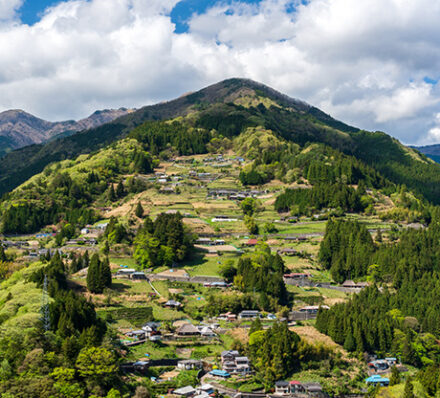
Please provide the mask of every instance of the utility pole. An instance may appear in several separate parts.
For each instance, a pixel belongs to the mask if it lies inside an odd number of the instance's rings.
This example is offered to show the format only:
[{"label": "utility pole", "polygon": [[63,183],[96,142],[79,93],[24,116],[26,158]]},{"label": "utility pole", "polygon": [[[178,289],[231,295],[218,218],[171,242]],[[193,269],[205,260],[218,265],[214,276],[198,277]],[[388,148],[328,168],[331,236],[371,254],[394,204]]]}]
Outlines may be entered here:
[{"label": "utility pole", "polygon": [[50,328],[50,318],[49,305],[48,284],[48,280],[47,275],[44,276],[43,289],[42,297],[41,314],[41,318],[45,332],[47,332]]}]

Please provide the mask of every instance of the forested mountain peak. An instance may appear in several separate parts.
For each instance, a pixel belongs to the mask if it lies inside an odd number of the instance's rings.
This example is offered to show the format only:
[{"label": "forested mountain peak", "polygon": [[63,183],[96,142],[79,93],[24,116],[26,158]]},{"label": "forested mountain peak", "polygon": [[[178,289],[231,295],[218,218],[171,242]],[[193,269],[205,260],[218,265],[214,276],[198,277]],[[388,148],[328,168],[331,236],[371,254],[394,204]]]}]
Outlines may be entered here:
[{"label": "forested mountain peak", "polygon": [[[135,129],[145,124],[150,129],[149,121],[175,121],[186,126],[183,130],[178,128],[174,134],[172,129],[165,134],[167,141],[180,134],[189,134],[184,141],[190,138],[198,143],[196,151],[205,150],[209,134],[214,133],[217,137],[230,139],[246,132],[250,140],[249,128],[261,128],[272,132],[276,137],[303,147],[311,143],[323,144],[347,155],[352,156],[372,167],[384,177],[397,184],[403,184],[425,196],[429,201],[436,202],[440,196],[440,168],[415,150],[405,147],[397,140],[382,132],[368,132],[346,125],[305,102],[291,98],[263,84],[247,79],[232,78],[212,85],[193,93],[187,94],[170,101],[144,107],[134,111],[121,110],[124,115],[111,122],[95,128],[85,129],[69,137],[63,137],[44,144],[29,146],[8,154],[0,160],[0,193],[8,192],[32,176],[42,171],[49,163],[65,159],[73,159],[81,154],[93,152],[127,136]],[[101,114],[95,114],[91,117],[101,120]]]}]

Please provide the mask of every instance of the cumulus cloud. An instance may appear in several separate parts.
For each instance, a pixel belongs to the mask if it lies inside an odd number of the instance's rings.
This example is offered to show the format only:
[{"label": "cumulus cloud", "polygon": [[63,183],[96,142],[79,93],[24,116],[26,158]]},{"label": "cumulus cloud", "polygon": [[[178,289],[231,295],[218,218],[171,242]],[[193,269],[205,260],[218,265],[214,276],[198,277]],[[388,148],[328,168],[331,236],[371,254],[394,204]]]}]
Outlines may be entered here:
[{"label": "cumulus cloud", "polygon": [[0,0],[0,23],[3,22],[13,20],[16,16],[17,11],[22,5],[24,0]]},{"label": "cumulus cloud", "polygon": [[[189,31],[182,34],[175,33],[170,14],[179,0],[68,0],[46,10],[37,25],[29,26],[17,22],[16,13],[23,0],[0,0],[0,46],[2,53],[0,60],[0,109],[22,108],[51,120],[82,117],[100,107],[140,106],[175,97],[183,93],[232,76],[248,77],[262,82],[290,95],[307,101],[340,119],[362,128],[386,131],[407,143],[419,143],[440,141],[439,101],[440,93],[435,83],[440,65],[440,24],[440,3],[423,0],[415,2],[403,0],[313,0],[306,2],[295,0],[263,0],[257,4],[245,4],[238,1],[218,1],[202,14],[194,14],[188,21]],[[426,77],[432,78],[434,82],[428,83]]]}]

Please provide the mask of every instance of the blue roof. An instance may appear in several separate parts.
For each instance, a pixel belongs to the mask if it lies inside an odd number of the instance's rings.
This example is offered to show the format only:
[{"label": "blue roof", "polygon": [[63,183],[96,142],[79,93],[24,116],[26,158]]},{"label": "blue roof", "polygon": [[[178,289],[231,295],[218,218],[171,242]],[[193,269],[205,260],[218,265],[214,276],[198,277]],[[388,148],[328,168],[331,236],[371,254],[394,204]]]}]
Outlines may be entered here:
[{"label": "blue roof", "polygon": [[367,383],[389,383],[389,379],[388,378],[384,378],[379,375],[373,375],[364,380]]},{"label": "blue roof", "polygon": [[215,369],[209,372],[209,373],[214,376],[226,377],[230,377],[230,374],[223,370]]}]

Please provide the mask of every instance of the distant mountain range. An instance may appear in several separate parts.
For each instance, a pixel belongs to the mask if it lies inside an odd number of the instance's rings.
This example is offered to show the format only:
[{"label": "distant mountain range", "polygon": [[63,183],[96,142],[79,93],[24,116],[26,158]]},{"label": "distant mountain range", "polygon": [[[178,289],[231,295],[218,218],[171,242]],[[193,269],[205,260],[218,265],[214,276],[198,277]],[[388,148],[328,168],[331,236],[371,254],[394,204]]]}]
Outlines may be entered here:
[{"label": "distant mountain range", "polygon": [[433,160],[438,163],[440,163],[440,144],[434,144],[436,145],[431,145],[416,147],[415,145],[413,148],[417,149],[417,150]]},{"label": "distant mountain range", "polygon": [[12,150],[21,148],[30,145],[44,143],[56,137],[68,136],[82,130],[90,129],[111,121],[132,111],[123,107],[119,109],[109,109],[96,111],[88,117],[77,121],[72,120],[57,122],[50,122],[34,116],[22,110],[10,110],[0,113],[0,157]]}]

